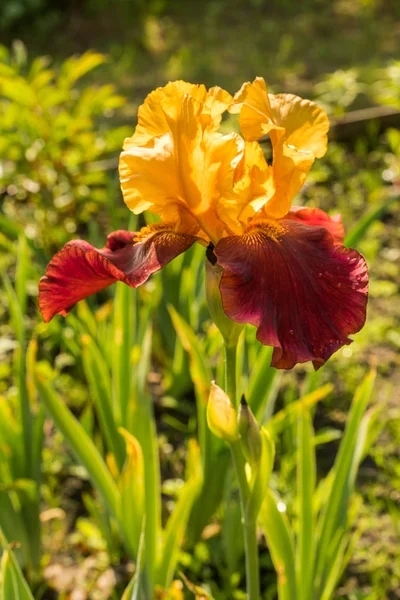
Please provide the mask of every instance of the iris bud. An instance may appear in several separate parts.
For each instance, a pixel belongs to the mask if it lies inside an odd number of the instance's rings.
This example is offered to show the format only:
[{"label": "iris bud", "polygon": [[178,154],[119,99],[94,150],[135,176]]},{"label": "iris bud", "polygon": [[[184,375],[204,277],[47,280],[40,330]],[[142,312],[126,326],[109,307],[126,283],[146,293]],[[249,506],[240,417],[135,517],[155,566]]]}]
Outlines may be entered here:
[{"label": "iris bud", "polygon": [[207,408],[207,422],[210,429],[216,436],[229,442],[233,442],[239,439],[236,411],[228,396],[219,386],[212,382]]},{"label": "iris bud", "polygon": [[237,323],[226,315],[223,309],[219,286],[223,272],[223,268],[216,262],[216,258],[213,252],[213,247],[211,243],[207,249],[206,272],[206,297],[210,315],[223,337],[224,341],[227,346],[231,347],[237,344],[238,338],[244,326],[245,325]]},{"label": "iris bud", "polygon": [[246,401],[243,395],[240,404],[238,425],[242,450],[247,462],[251,465],[259,463],[261,457],[262,447],[260,428],[255,417]]}]

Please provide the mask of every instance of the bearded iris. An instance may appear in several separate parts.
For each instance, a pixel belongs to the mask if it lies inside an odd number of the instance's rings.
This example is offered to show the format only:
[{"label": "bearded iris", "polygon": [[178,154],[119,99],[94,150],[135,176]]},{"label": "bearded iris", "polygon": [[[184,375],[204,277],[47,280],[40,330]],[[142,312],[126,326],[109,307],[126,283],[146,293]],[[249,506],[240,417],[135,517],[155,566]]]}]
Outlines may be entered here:
[{"label": "bearded iris", "polygon": [[[99,250],[82,240],[73,240],[53,257],[39,286],[39,305],[46,323],[56,314],[66,315],[77,302],[117,281],[136,287],[196,242],[208,247],[221,272],[219,287],[223,310],[232,321],[255,325],[259,342],[274,347],[272,366],[288,369],[301,362],[312,361],[316,370],[340,347],[351,342],[348,336],[360,330],[365,320],[367,299],[368,273],[364,258],[357,251],[343,247],[343,227],[340,216],[330,217],[320,209],[291,207],[292,200],[301,188],[314,161],[326,153],[329,124],[326,114],[314,103],[290,94],[269,95],[264,79],[258,77],[254,82],[244,84],[235,97],[218,87],[211,88],[177,81],[151,92],[138,112],[138,124],[133,136],[125,141],[119,167],[122,194],[127,205],[135,214],[149,211],[159,216],[161,222],[142,228],[139,232],[115,231],[108,236],[105,248]],[[218,131],[224,111],[238,114],[242,136],[235,133],[224,135]],[[273,163],[268,165],[258,141],[268,134],[273,148]]]}]

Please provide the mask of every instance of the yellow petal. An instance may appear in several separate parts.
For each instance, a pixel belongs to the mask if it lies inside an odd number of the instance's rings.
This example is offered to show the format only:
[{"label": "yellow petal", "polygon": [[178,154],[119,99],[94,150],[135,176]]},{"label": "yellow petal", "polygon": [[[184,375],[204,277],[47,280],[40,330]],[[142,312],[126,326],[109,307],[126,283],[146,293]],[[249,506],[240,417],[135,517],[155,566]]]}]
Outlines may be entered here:
[{"label": "yellow petal", "polygon": [[314,155],[310,152],[290,148],[287,144],[277,141],[274,146],[274,159],[272,171],[274,192],[266,203],[262,206],[262,217],[271,217],[276,219],[284,217],[289,211],[293,199],[302,187],[314,161]]},{"label": "yellow petal", "polygon": [[155,205],[163,203],[169,196],[177,201],[179,197],[178,184],[174,171],[175,167],[175,160],[172,136],[169,132],[149,142],[148,146],[138,146],[132,145],[126,150],[121,153],[119,166],[120,180],[125,202],[135,214],[139,214]]},{"label": "yellow petal", "polygon": [[[145,114],[147,130],[138,127],[133,137],[127,140],[120,158],[120,180],[125,202],[134,213],[150,210],[167,220],[179,220],[187,224],[189,214],[189,227],[192,234],[194,220],[201,228],[205,236],[216,241],[224,230],[224,225],[217,216],[216,207],[219,198],[228,187],[233,188],[234,171],[241,156],[242,139],[236,134],[223,136],[214,131],[215,123],[220,120],[223,107],[232,99],[222,90],[214,88],[208,93],[200,86],[192,86],[197,95],[203,99],[179,91],[190,85],[179,82],[179,86],[171,84],[161,91],[157,89],[145,103],[145,109],[139,116],[139,124],[143,124]],[[153,135],[158,129],[161,135]],[[155,118],[151,119],[152,110]],[[174,85],[176,93],[173,97]]]},{"label": "yellow petal", "polygon": [[271,110],[271,117],[276,125],[283,128],[282,137],[289,147],[293,147],[299,151],[304,151],[311,152],[315,158],[320,158],[326,153],[327,147],[327,133],[329,129],[329,121],[325,112],[313,102],[291,94],[282,94],[274,95],[270,94],[269,99]]},{"label": "yellow petal", "polygon": [[238,165],[235,171],[235,183],[232,192],[222,196],[219,202],[218,211],[221,219],[226,222],[231,232],[240,233],[246,228],[248,222],[262,207],[272,196],[274,191],[274,186],[272,174],[272,167],[268,166],[261,148],[257,142],[245,142],[243,156]]},{"label": "yellow petal", "polygon": [[222,114],[228,107],[232,101],[231,94],[217,87],[211,88],[208,92],[204,85],[198,85],[181,81],[169,82],[166,86],[158,88],[149,94],[145,100],[144,104],[139,107],[138,114],[138,123],[134,135],[125,141],[124,150],[131,145],[144,145],[154,138],[175,130],[180,116],[183,97],[188,96],[197,100],[202,104],[203,120],[206,127],[211,120],[214,129],[218,128]]},{"label": "yellow petal", "polygon": [[280,130],[271,131],[270,136],[273,147],[273,166],[275,186],[275,194],[265,206],[264,211],[265,216],[280,218],[286,215],[290,208],[293,199],[302,187],[315,159],[323,156],[327,149],[327,134],[329,127],[329,121],[324,111],[311,101],[302,99],[291,94],[280,94],[275,96],[269,95],[272,117],[279,126],[284,126],[284,131]]},{"label": "yellow petal", "polygon": [[230,111],[235,112],[240,109],[239,121],[243,135],[248,140],[258,139],[269,133],[273,148],[273,176],[275,192],[263,207],[263,216],[279,218],[287,214],[293,198],[301,188],[315,159],[323,156],[327,148],[327,134],[329,127],[329,122],[325,112],[314,103],[291,94],[268,95],[267,87],[263,78],[258,78],[252,83],[246,83],[235,96]]},{"label": "yellow petal", "polygon": [[233,113],[240,113],[239,120],[240,128],[243,135],[247,141],[254,141],[258,140],[269,133],[271,129],[280,128],[274,122],[271,113],[271,109],[267,87],[263,78],[257,77],[252,83],[248,82],[244,84],[240,90],[236,93],[228,110]]},{"label": "yellow petal", "polygon": [[232,96],[228,92],[217,86],[210,88],[205,99],[205,106],[210,112],[211,117],[214,125],[218,127],[220,123],[222,115],[228,108],[232,102]]}]

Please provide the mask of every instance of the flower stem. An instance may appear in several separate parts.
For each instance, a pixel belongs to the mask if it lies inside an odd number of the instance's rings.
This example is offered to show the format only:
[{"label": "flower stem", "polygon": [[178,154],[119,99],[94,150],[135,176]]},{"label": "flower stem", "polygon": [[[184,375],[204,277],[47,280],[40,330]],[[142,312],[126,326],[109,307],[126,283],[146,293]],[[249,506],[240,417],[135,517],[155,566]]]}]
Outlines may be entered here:
[{"label": "flower stem", "polygon": [[[245,470],[245,460],[243,456],[239,440],[230,444],[232,457],[239,488],[242,519],[244,533],[246,568],[246,583],[248,600],[259,600],[260,594],[259,571],[259,562],[256,531],[256,520],[247,510],[248,500],[250,492]],[[225,345],[225,390],[234,406],[237,408],[236,380],[236,362],[237,344],[230,346]]]}]

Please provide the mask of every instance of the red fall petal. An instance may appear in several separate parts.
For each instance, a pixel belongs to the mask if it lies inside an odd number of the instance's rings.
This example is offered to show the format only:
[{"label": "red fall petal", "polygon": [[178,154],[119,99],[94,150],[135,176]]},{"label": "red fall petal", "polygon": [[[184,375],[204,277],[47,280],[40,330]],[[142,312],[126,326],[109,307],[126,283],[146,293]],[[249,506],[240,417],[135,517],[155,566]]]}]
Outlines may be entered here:
[{"label": "red fall petal", "polygon": [[221,239],[214,250],[219,264],[225,269],[220,284],[223,307],[229,317],[240,323],[250,323],[258,328],[257,337],[263,344],[274,346],[272,366],[288,370],[301,362],[312,361],[317,370],[339,347],[352,342],[347,336],[360,330],[365,322],[367,298],[368,274],[366,262],[358,252],[335,244],[326,228],[304,225],[288,218],[280,221],[260,223],[241,236],[232,236]]},{"label": "red fall petal", "polygon": [[159,224],[144,228],[139,234],[126,231],[115,231],[108,236],[106,246],[102,249],[95,248],[83,240],[75,240],[66,244],[62,250],[54,256],[47,267],[45,276],[41,278],[39,285],[39,307],[45,322],[49,322],[55,314],[66,315],[77,302],[103,289],[117,281],[122,281],[128,285],[135,288],[144,283],[152,273],[156,272],[192,245],[196,238],[189,235],[176,233],[171,226]]},{"label": "red fall petal", "polygon": [[343,244],[344,240],[344,228],[340,213],[331,217],[321,209],[304,207],[292,206],[289,212],[284,219],[290,219],[304,224],[305,225],[323,227],[328,230],[333,237],[336,244]]}]

